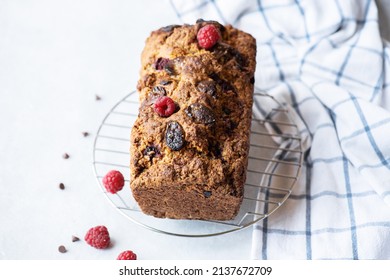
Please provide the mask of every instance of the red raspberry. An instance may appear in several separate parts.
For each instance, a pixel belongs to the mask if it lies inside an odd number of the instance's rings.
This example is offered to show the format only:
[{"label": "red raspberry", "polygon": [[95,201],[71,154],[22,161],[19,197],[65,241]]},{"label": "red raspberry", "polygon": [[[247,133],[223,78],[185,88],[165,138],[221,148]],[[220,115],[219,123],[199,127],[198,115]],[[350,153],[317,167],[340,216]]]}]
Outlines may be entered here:
[{"label": "red raspberry", "polygon": [[122,189],[124,185],[124,177],[119,171],[115,170],[111,170],[105,175],[102,181],[104,186],[108,192],[114,194]]},{"label": "red raspberry", "polygon": [[170,98],[166,96],[161,96],[163,97],[160,97],[156,100],[154,105],[154,109],[157,114],[162,117],[168,117],[174,113],[176,108],[174,101]]},{"label": "red raspberry", "polygon": [[213,25],[212,24],[208,24],[203,27],[198,31],[197,36],[198,43],[201,48],[208,49],[212,48],[220,39],[221,37],[219,30]]},{"label": "red raspberry", "polygon": [[132,251],[128,250],[122,252],[118,255],[117,260],[135,260],[137,259],[137,255]]},{"label": "red raspberry", "polygon": [[90,228],[86,234],[84,239],[89,245],[98,249],[103,249],[108,247],[110,243],[110,238],[109,233],[106,227],[104,226],[95,226],[97,227]]}]

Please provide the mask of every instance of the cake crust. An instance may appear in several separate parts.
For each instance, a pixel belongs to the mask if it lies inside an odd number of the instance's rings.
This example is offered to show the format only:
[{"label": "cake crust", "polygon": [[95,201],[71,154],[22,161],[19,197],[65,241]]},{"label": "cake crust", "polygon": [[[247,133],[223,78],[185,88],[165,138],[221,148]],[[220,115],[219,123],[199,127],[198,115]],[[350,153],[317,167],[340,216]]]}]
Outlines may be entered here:
[{"label": "cake crust", "polygon": [[[139,113],[131,132],[131,141],[130,184],[133,195],[144,213],[162,218],[228,220],[233,219],[238,212],[242,199],[248,159],[250,126],[251,122],[256,49],[256,42],[252,36],[229,25],[223,26],[216,22],[199,20],[195,25],[172,26],[164,27],[152,32],[147,40],[141,56],[141,64],[140,79],[137,86],[140,104]],[[198,46],[196,37],[198,30],[206,24],[214,24],[219,30],[222,38],[213,48],[206,50]],[[168,117],[160,117],[153,108],[155,101],[162,96],[168,96],[176,103],[176,111]]]}]

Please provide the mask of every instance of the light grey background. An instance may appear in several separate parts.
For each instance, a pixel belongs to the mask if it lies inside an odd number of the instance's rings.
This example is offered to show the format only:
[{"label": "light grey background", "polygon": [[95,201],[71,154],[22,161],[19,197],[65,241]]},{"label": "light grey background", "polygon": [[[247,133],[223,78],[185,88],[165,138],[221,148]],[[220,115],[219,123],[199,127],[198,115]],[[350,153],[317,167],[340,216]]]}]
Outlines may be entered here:
[{"label": "light grey background", "polygon": [[[173,237],[152,232],[130,222],[116,211],[101,193],[96,183],[92,169],[92,149],[95,133],[103,118],[118,100],[134,89],[138,78],[140,52],[150,31],[178,21],[167,1],[89,0],[54,1],[50,0],[22,1],[0,0],[0,259],[115,259],[119,252],[129,249],[134,250],[141,259],[246,259],[250,257],[251,241],[251,229],[227,235],[210,238],[193,239]],[[83,242],[71,243],[71,235],[83,237],[88,228],[100,224],[106,225],[110,231],[114,245],[107,250],[97,250],[88,246]],[[381,0],[379,4],[383,33],[390,39],[390,0]],[[57,252],[58,245],[65,245],[69,251],[65,254]],[[88,131],[92,135],[83,139],[81,131]],[[61,181],[67,188],[62,191],[57,187]],[[64,152],[71,154],[68,160],[61,158]],[[95,93],[103,98],[100,102],[95,101]]]}]

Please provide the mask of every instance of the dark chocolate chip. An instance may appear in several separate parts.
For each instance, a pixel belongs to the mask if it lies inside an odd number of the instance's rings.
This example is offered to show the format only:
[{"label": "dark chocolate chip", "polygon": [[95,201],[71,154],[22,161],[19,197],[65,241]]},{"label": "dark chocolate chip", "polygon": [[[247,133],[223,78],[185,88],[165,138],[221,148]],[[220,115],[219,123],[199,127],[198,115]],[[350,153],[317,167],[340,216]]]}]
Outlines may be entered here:
[{"label": "dark chocolate chip", "polygon": [[209,146],[209,150],[212,156],[214,156],[216,158],[221,158],[222,154],[222,152],[220,146],[218,142],[213,142],[215,143],[210,143]]},{"label": "dark chocolate chip", "polygon": [[212,73],[208,76],[212,79],[220,86],[223,92],[226,92],[231,91],[235,92],[235,90],[233,86],[229,83],[223,79],[219,77],[219,75],[215,73]]},{"label": "dark chocolate chip", "polygon": [[60,183],[59,186],[60,189],[63,190],[65,189],[65,185],[62,183]]},{"label": "dark chocolate chip", "polygon": [[215,98],[217,97],[217,90],[216,85],[214,81],[208,81],[207,80],[199,82],[197,86],[197,90],[203,93],[205,93]]},{"label": "dark chocolate chip", "polygon": [[61,245],[58,247],[58,251],[61,253],[66,253],[67,251],[68,250],[64,247],[66,246]]},{"label": "dark chocolate chip", "polygon": [[95,95],[95,100],[99,101],[100,99],[101,101],[101,97],[99,95]]},{"label": "dark chocolate chip", "polygon": [[229,45],[221,42],[219,42],[211,49],[216,57],[220,63],[224,64],[233,59],[234,58],[240,70],[244,70],[242,69],[248,65],[247,61],[245,57],[236,49]]},{"label": "dark chocolate chip", "polygon": [[204,191],[203,193],[206,198],[209,198],[211,195],[212,194],[211,191]]},{"label": "dark chocolate chip", "polygon": [[159,155],[160,155],[160,151],[159,148],[153,145],[149,146],[147,146],[143,153],[144,155],[149,157],[149,158],[151,162],[153,158]]},{"label": "dark chocolate chip", "polygon": [[230,115],[231,114],[231,110],[230,109],[226,107],[222,107],[222,111],[227,115]]},{"label": "dark chocolate chip", "polygon": [[214,25],[222,31],[222,32],[225,31],[225,27],[223,25],[216,21],[210,20],[203,20],[202,18],[198,18],[200,19],[197,19],[196,24],[203,24],[201,25],[208,24],[212,24]]},{"label": "dark chocolate chip", "polygon": [[64,159],[68,159],[70,157],[69,154],[65,153],[64,152],[63,157]]},{"label": "dark chocolate chip", "polygon": [[215,117],[213,111],[207,107],[199,103],[194,103],[187,107],[185,111],[186,113],[194,122],[202,124],[210,124],[215,122]]},{"label": "dark chocolate chip", "polygon": [[184,131],[180,124],[176,122],[169,122],[166,129],[165,138],[166,143],[169,148],[174,151],[178,151],[178,150],[182,149],[185,144],[184,133]]},{"label": "dark chocolate chip", "polygon": [[87,132],[82,132],[82,134],[84,137],[88,137],[89,135],[89,133]]},{"label": "dark chocolate chip", "polygon": [[253,84],[255,83],[255,77],[254,76],[250,78],[250,83]]},{"label": "dark chocolate chip", "polygon": [[243,55],[235,49],[232,49],[232,52],[235,59],[240,67],[242,68],[247,66],[247,61]]},{"label": "dark chocolate chip", "polygon": [[160,83],[160,85],[164,85],[164,86],[172,83],[172,81],[168,80],[161,80]]},{"label": "dark chocolate chip", "polygon": [[165,95],[166,95],[166,91],[164,87],[160,86],[154,86],[152,90],[153,93],[160,96]]},{"label": "dark chocolate chip", "polygon": [[172,32],[174,28],[180,27],[180,25],[170,25],[160,28],[161,31],[166,32]]},{"label": "dark chocolate chip", "polygon": [[231,120],[229,120],[226,122],[225,129],[226,134],[231,135],[232,135],[234,129],[238,126],[237,123]]},{"label": "dark chocolate chip", "polygon": [[76,236],[72,236],[72,242],[76,242],[81,240]]}]

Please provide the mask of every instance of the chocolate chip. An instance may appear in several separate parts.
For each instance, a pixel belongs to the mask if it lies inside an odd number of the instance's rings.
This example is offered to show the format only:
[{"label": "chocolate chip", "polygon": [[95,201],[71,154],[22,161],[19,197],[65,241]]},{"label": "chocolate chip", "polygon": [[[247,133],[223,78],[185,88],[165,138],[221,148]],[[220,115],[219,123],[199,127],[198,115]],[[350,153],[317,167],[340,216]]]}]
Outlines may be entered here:
[{"label": "chocolate chip", "polygon": [[58,247],[58,251],[61,253],[66,253],[67,252],[67,248],[66,250],[65,246],[62,245]]},{"label": "chocolate chip", "polygon": [[70,157],[69,154],[65,153],[64,152],[63,157],[64,159],[68,159]]},{"label": "chocolate chip", "polygon": [[217,92],[216,85],[214,81],[210,81],[207,80],[199,82],[197,86],[197,90],[203,93],[205,93],[215,98],[217,97]]},{"label": "chocolate chip", "polygon": [[202,124],[210,124],[215,122],[215,117],[213,111],[207,107],[199,103],[194,103],[189,106],[185,111],[186,113],[194,122]]},{"label": "chocolate chip", "polygon": [[101,100],[101,97],[99,95],[95,95],[95,100],[97,101]]},{"label": "chocolate chip", "polygon": [[147,146],[143,153],[145,155],[143,156],[148,156],[151,162],[153,158],[160,155],[160,151],[159,148],[153,145],[149,146]]},{"label": "chocolate chip", "polygon": [[72,236],[72,242],[76,242],[81,240],[76,236]]},{"label": "chocolate chip", "polygon": [[161,31],[166,32],[172,32],[174,28],[180,27],[180,25],[170,25],[160,28]]},{"label": "chocolate chip", "polygon": [[255,77],[254,76],[250,78],[250,83],[253,84],[255,83]]},{"label": "chocolate chip", "polygon": [[167,145],[171,150],[176,151],[182,149],[185,144],[184,133],[184,131],[180,124],[176,122],[171,122],[169,123],[168,123],[165,136],[165,140]]},{"label": "chocolate chip", "polygon": [[84,137],[88,137],[89,135],[89,133],[87,132],[82,132],[82,134]]},{"label": "chocolate chip", "polygon": [[209,198],[211,195],[212,194],[211,191],[204,191],[203,193],[206,198]]},{"label": "chocolate chip", "polygon": [[60,183],[59,186],[60,189],[63,190],[65,189],[65,185],[62,183]]},{"label": "chocolate chip", "polygon": [[219,43],[215,45],[212,49],[213,52],[215,56],[220,63],[224,64],[228,62],[234,58],[237,68],[241,70],[248,65],[246,58],[236,49],[229,45],[225,43],[219,42]]},{"label": "chocolate chip", "polygon": [[160,86],[154,86],[152,90],[152,92],[156,95],[163,96],[161,95],[166,95],[166,91],[164,87]]},{"label": "chocolate chip", "polygon": [[172,83],[172,81],[168,80],[161,80],[160,83],[160,85],[167,85]]}]

